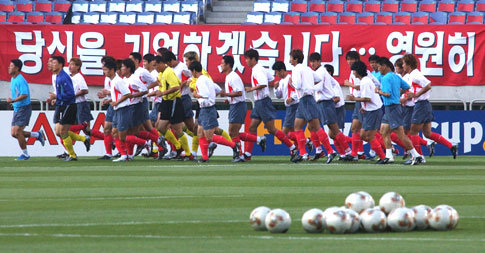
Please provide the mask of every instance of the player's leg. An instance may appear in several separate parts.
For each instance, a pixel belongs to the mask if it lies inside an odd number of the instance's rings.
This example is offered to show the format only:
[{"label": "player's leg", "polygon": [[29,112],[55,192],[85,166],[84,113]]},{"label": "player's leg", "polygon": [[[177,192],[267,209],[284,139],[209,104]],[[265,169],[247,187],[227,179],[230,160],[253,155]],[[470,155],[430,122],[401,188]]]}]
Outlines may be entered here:
[{"label": "player's leg", "polygon": [[[246,161],[251,160],[252,152],[254,145],[258,140],[257,131],[258,126],[262,123],[261,119],[257,118],[251,118],[247,134],[246,132],[240,133],[240,138],[245,142],[244,145],[244,157]],[[253,115],[253,112],[250,114]]]},{"label": "player's leg", "polygon": [[427,138],[432,140],[449,148],[451,152],[454,159],[456,159],[457,153],[458,155],[457,145],[454,145],[445,138],[439,134],[435,133],[431,131],[431,122],[428,122],[423,125],[423,135]]}]

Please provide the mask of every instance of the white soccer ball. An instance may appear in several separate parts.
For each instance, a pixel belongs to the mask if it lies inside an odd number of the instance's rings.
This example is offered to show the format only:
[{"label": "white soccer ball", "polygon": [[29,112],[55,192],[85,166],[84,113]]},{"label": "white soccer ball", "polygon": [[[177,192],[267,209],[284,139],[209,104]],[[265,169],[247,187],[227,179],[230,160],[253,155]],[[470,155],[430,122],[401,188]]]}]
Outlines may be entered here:
[{"label": "white soccer ball", "polygon": [[280,209],[273,209],[268,213],[266,217],[265,222],[266,229],[272,233],[285,233],[289,230],[291,223],[291,218],[289,214],[284,210]]},{"label": "white soccer ball", "polygon": [[331,213],[333,213],[335,211],[342,210],[342,208],[341,207],[333,206],[331,207],[330,207],[326,209],[323,211],[323,215],[322,219],[325,221],[327,216]]},{"label": "white soccer ball", "polygon": [[411,209],[403,207],[402,207],[394,209],[390,212],[387,218],[387,222],[392,231],[401,232],[405,232],[413,230],[415,227],[415,217],[414,213]]},{"label": "white soccer ball", "polygon": [[415,215],[416,223],[416,229],[419,230],[424,230],[428,228],[429,226],[429,224],[428,217],[432,210],[429,206],[423,205],[419,205],[412,208],[412,209]]},{"label": "white soccer ball", "polygon": [[370,232],[381,232],[385,231],[387,225],[387,221],[386,216],[380,209],[374,208],[371,208],[364,210],[360,215],[361,226],[363,227],[365,231]]},{"label": "white soccer ball", "polygon": [[403,207],[405,206],[405,202],[403,197],[399,194],[395,192],[388,192],[381,197],[379,201],[379,207],[380,205],[382,211],[388,214],[393,210],[397,208]]},{"label": "white soccer ball", "polygon": [[325,220],[326,226],[330,233],[340,234],[344,233],[349,230],[350,230],[351,226],[351,219],[349,215],[347,215],[346,211],[340,209],[335,211],[334,211],[327,214]]},{"label": "white soccer ball", "polygon": [[268,207],[264,206],[262,206],[255,208],[251,213],[249,219],[249,221],[251,225],[254,229],[258,231],[262,231],[266,230],[265,221],[267,214],[271,211]]},{"label": "white soccer ball", "polygon": [[372,196],[368,193],[364,191],[360,191],[357,193],[364,195],[366,199],[365,200],[365,206],[366,208],[364,210],[368,208],[373,208],[375,206],[375,202]]},{"label": "white soccer ball", "polygon": [[301,220],[304,230],[310,233],[322,233],[325,228],[325,221],[323,218],[323,211],[319,209],[315,208],[309,210],[304,213]]},{"label": "white soccer ball", "polygon": [[345,200],[345,206],[349,209],[351,209],[358,213],[366,209],[366,202],[365,204],[366,197],[365,195],[358,193],[350,193]]},{"label": "white soccer ball", "polygon": [[351,209],[345,209],[345,210],[351,221],[351,225],[348,231],[345,231],[349,233],[354,233],[358,231],[359,230],[361,221],[359,213]]},{"label": "white soccer ball", "polygon": [[457,211],[453,208],[451,206],[445,205],[440,205],[433,209],[432,211],[428,217],[429,223],[431,227],[432,228],[436,230],[450,230],[454,229],[457,225],[459,217]]}]

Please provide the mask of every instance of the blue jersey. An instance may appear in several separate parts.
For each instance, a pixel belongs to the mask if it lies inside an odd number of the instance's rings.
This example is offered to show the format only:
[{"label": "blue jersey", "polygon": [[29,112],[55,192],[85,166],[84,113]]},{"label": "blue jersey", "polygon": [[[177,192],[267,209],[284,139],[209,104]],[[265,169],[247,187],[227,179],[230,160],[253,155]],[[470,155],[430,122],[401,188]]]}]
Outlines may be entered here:
[{"label": "blue jersey", "polygon": [[17,102],[14,102],[13,105],[14,111],[17,112],[19,108],[30,104],[31,103],[30,98],[30,94],[29,87],[26,81],[22,75],[18,74],[15,78],[11,78],[11,95],[12,99],[15,99],[21,95],[27,95],[27,98]]},{"label": "blue jersey", "polygon": [[410,88],[410,87],[403,79],[393,72],[390,72],[385,75],[381,77],[381,88],[382,92],[389,93],[391,97],[388,97],[382,96],[383,101],[385,106],[390,105],[396,104],[400,104],[401,90],[401,89],[406,90]]},{"label": "blue jersey", "polygon": [[379,71],[375,71],[371,72],[374,77],[380,82],[381,82],[382,75],[381,74]]},{"label": "blue jersey", "polygon": [[57,74],[55,85],[56,83],[56,94],[57,96],[56,101],[56,105],[60,106],[64,106],[72,104],[76,103],[75,102],[75,94],[72,81],[70,76],[63,70],[62,69],[58,75]]}]

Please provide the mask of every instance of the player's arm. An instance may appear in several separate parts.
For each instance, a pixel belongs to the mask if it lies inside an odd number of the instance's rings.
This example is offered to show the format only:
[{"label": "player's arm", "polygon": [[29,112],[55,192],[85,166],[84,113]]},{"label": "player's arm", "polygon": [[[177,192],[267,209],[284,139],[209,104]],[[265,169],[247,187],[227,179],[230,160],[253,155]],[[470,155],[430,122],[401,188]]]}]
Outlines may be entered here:
[{"label": "player's arm", "polygon": [[160,83],[157,79],[156,81],[151,83],[147,88],[147,89],[151,89],[156,87],[160,85]]},{"label": "player's arm", "polygon": [[23,95],[19,95],[17,98],[13,99],[9,97],[7,99],[7,103],[13,103],[18,102],[27,98],[29,96],[25,94],[21,94]]},{"label": "player's arm", "polygon": [[116,106],[127,99],[128,99],[132,96],[130,94],[126,94],[122,96],[119,100],[115,101],[114,100],[111,104],[113,107]]},{"label": "player's arm", "polygon": [[246,92],[251,92],[256,90],[260,90],[268,86],[268,79],[265,73],[259,73],[254,76],[254,78],[258,81],[258,85],[253,87],[247,87],[245,88]]},{"label": "player's arm", "polygon": [[391,85],[387,79],[383,79],[382,82],[381,86],[379,87],[376,86],[375,90],[377,94],[378,94],[385,97],[390,97],[391,95],[390,90],[387,88],[391,87]]},{"label": "player's arm", "polygon": [[60,97],[62,101],[67,101],[72,99],[75,98],[75,93],[73,87],[72,80],[69,78],[63,78],[63,80],[61,80],[61,85],[63,88],[63,92],[60,93],[59,96]]}]

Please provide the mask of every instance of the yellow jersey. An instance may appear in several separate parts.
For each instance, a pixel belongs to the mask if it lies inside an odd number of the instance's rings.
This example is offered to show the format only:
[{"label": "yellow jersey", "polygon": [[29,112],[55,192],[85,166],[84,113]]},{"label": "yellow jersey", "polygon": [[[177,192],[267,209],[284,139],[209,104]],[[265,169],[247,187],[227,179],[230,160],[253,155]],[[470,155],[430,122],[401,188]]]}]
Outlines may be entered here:
[{"label": "yellow jersey", "polygon": [[[163,92],[172,88],[176,87],[180,87],[181,83],[181,82],[176,75],[172,68],[167,66],[167,67],[163,72],[159,73],[158,79],[160,83],[159,90]],[[162,96],[163,101],[164,100],[173,100],[177,98],[181,97],[180,89],[177,89],[177,90],[169,94]]]}]

